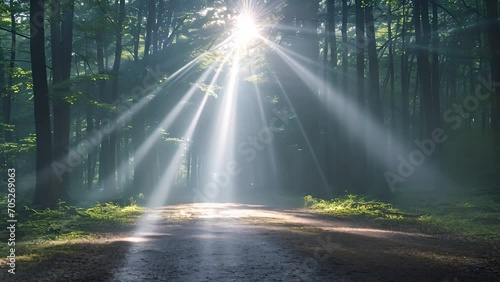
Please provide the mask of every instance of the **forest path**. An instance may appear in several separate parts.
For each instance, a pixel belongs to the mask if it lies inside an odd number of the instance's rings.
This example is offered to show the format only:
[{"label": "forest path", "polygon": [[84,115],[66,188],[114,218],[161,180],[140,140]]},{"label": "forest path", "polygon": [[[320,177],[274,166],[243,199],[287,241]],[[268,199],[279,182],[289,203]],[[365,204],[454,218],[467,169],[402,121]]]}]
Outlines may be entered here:
[{"label": "forest path", "polygon": [[265,206],[238,204],[215,204],[190,204],[174,205],[148,210],[138,222],[134,231],[128,228],[120,229],[110,226],[107,233],[98,233],[96,238],[76,240],[67,242],[55,241],[43,246],[47,255],[41,261],[30,264],[19,263],[15,276],[6,276],[6,271],[0,274],[0,281],[65,281],[111,281],[115,282],[128,281],[306,281],[451,281],[500,281],[500,269],[498,249],[464,241],[448,234],[424,233],[414,226],[387,227],[366,219],[343,219],[314,213],[304,209],[272,209]]},{"label": "forest path", "polygon": [[493,267],[477,253],[477,247],[412,231],[395,231],[381,228],[362,220],[343,220],[320,215],[303,210],[277,210],[255,205],[231,204],[188,204],[163,207],[148,212],[133,235],[126,238],[131,244],[121,264],[114,269],[111,281],[499,281],[498,268]]}]

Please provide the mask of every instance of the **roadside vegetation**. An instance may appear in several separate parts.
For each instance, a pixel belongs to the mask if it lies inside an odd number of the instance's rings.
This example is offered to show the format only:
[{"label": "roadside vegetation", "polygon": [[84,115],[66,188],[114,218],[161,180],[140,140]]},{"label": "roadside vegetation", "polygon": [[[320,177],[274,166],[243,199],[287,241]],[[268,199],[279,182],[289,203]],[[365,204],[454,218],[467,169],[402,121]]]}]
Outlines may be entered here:
[{"label": "roadside vegetation", "polygon": [[341,217],[358,217],[367,218],[386,224],[419,226],[423,228],[452,233],[472,239],[479,239],[499,243],[500,225],[500,197],[483,196],[481,195],[452,198],[443,203],[430,200],[421,200],[411,206],[395,205],[370,198],[365,196],[349,195],[329,200],[317,199],[309,195],[304,197],[304,205],[314,211]]},{"label": "roadside vegetation", "polygon": [[[105,203],[96,203],[88,207],[76,207],[60,201],[55,209],[49,209],[39,210],[18,204],[16,218],[18,222],[16,229],[16,252],[18,261],[32,261],[41,260],[51,256],[52,245],[57,244],[58,253],[71,253],[75,242],[83,240],[90,240],[102,237],[104,233],[120,232],[131,229],[135,222],[144,211],[143,207],[139,206],[134,198],[130,198],[129,203],[121,204],[111,202]],[[0,231],[1,242],[7,242],[9,234],[7,229],[3,228]],[[7,253],[7,244],[0,244],[0,253]],[[3,208],[0,212],[1,218],[7,218],[7,210]],[[3,196],[0,200],[0,205],[6,206],[7,197]],[[3,257],[0,261],[6,260]]]}]

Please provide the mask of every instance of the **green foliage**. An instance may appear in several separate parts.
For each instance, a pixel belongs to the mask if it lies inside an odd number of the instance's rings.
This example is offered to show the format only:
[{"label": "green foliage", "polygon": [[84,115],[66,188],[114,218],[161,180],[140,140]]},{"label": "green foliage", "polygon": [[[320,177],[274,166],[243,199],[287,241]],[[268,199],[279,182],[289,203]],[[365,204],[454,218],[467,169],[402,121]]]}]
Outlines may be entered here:
[{"label": "green foliage", "polygon": [[469,196],[465,198],[459,198],[437,204],[427,202],[413,209],[417,212],[426,214],[417,219],[421,222],[453,232],[468,236],[476,237],[486,239],[494,239],[498,240],[498,234],[500,234],[500,196]]},{"label": "green foliage", "polygon": [[20,140],[19,139],[19,143],[11,142],[1,142],[0,145],[0,150],[5,153],[7,154],[26,153],[34,152],[34,151],[36,147],[36,138],[35,134],[30,134],[29,136]]},{"label": "green foliage", "polygon": [[97,204],[81,212],[83,215],[88,216],[92,219],[100,220],[109,222],[113,223],[116,222],[121,223],[125,223],[130,222],[131,217],[134,219],[142,213],[143,209],[136,205],[125,206],[125,207],[118,206],[112,203],[104,203],[100,204]]},{"label": "green foliage", "polygon": [[[498,234],[500,234],[500,196],[493,197],[481,196],[469,196],[455,199],[444,202],[420,201],[418,205],[403,209],[398,209],[391,204],[369,199],[363,196],[353,195],[333,199],[328,201],[314,198],[308,195],[304,197],[304,206],[316,211],[342,217],[365,217],[380,220],[386,222],[409,224],[416,226],[425,226],[427,231],[429,228],[442,232],[449,232],[475,238],[490,240],[498,240]],[[416,200],[413,197],[410,201],[415,204]]]},{"label": "green foliage", "polygon": [[[55,209],[38,210],[27,207],[23,210],[17,207],[19,226],[16,239],[21,242],[47,240],[64,240],[91,237],[94,232],[115,226],[131,224],[144,212],[144,208],[134,204],[130,205],[122,206],[112,203],[98,203],[88,208],[81,208],[68,205],[64,202],[60,201]],[[6,206],[7,199],[4,195],[0,201],[0,205]],[[0,238],[6,238],[7,234],[3,229],[0,233]],[[2,217],[6,218],[6,213],[2,211]]]},{"label": "green foliage", "polygon": [[370,199],[364,196],[356,195],[348,195],[330,200],[316,199],[309,195],[304,197],[304,202],[305,206],[317,211],[335,215],[338,216],[361,216],[373,218],[392,219],[402,219],[406,214],[392,206],[392,204],[382,202]]}]

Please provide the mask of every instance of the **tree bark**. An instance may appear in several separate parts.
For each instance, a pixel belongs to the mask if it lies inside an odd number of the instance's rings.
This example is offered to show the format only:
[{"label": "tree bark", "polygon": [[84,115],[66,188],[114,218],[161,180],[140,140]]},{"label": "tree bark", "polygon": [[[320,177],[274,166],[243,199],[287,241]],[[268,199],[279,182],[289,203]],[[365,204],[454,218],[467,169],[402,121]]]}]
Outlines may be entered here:
[{"label": "tree bark", "polygon": [[148,16],[146,26],[146,36],[145,40],[144,53],[143,57],[145,65],[147,66],[149,62],[148,63],[152,39],[152,33],[156,17],[156,13],[155,11],[156,9],[155,0],[148,0]]},{"label": "tree bark", "polygon": [[405,3],[403,3],[403,7],[402,14],[403,14],[401,31],[402,37],[402,44],[401,51],[402,49],[400,68],[401,66],[401,95],[402,99],[401,103],[402,115],[402,129],[401,134],[404,146],[408,142],[409,136],[410,123],[409,102],[410,89],[409,80],[410,75],[408,59],[408,51],[406,43],[406,34],[407,30],[406,21],[406,14]]},{"label": "tree bark", "polygon": [[[365,32],[364,7],[363,9],[364,2],[361,0],[355,0],[356,22],[356,70],[357,76],[357,108],[359,113],[363,113],[365,109]],[[358,136],[354,136],[353,138],[360,138],[359,146],[353,151],[355,154],[355,169],[352,171],[358,175],[352,175],[355,182],[354,187],[356,193],[363,193],[365,188],[366,164],[365,129],[365,123],[362,117],[357,122],[357,127]]]},{"label": "tree bark", "polygon": [[[17,43],[16,24],[15,16],[16,16],[14,4],[13,0],[10,0],[9,3],[10,10],[11,28],[11,44],[10,59],[9,66],[7,74],[7,87],[1,92],[6,94],[2,97],[3,115],[3,123],[7,125],[11,123],[11,117],[12,99],[14,92],[12,88],[13,84],[13,75],[16,57],[16,47]],[[6,142],[13,142],[12,130],[7,129],[4,134]],[[3,82],[2,85],[6,85]],[[3,78],[6,76],[2,76]]]},{"label": "tree bark", "polygon": [[[54,127],[54,160],[64,163],[67,156],[70,140],[70,104],[64,99],[69,91],[69,86],[59,85],[70,79],[72,56],[74,1],[70,1],[62,8],[59,0],[51,0],[51,21],[50,25],[51,31],[52,65],[54,92],[53,105]],[[70,178],[66,175],[60,175],[58,182],[54,183],[55,192],[57,196],[64,200],[69,200]]]},{"label": "tree bark", "polygon": [[30,51],[32,71],[34,99],[34,110],[36,138],[36,179],[35,194],[33,204],[45,207],[53,207],[56,201],[53,191],[52,183],[54,179],[54,174],[52,168],[52,145],[49,98],[47,76],[45,58],[45,48],[44,9],[45,0],[30,0],[30,30],[31,34],[30,41]]},{"label": "tree bark", "polygon": [[142,0],[138,0],[138,10],[136,28],[134,35],[134,41],[133,39],[134,45],[134,53],[133,57],[136,62],[139,60],[139,52],[140,38],[142,26],[144,9],[144,1]]},{"label": "tree bark", "polygon": [[433,97],[431,77],[431,71],[429,59],[430,28],[428,10],[428,4],[426,0],[414,0],[414,9],[415,29],[416,47],[418,75],[420,87],[420,92],[423,111],[423,121],[422,125],[424,134],[430,133],[432,131],[434,122],[433,111]]},{"label": "tree bark", "polygon": [[[119,78],[121,62],[121,58],[123,49],[122,42],[122,38],[123,24],[125,16],[125,0],[120,0],[119,5],[119,17],[116,28],[116,39],[115,56],[112,71],[113,81],[112,79],[111,102],[112,102],[118,99],[119,87]],[[111,193],[115,193],[118,188],[117,186],[116,175],[117,160],[118,140],[119,130],[118,127],[110,133],[109,142],[109,156],[108,154],[109,161],[108,165],[109,165],[108,171],[109,175],[105,176],[108,182],[106,187]],[[112,116],[112,120],[116,120],[116,117]]]}]

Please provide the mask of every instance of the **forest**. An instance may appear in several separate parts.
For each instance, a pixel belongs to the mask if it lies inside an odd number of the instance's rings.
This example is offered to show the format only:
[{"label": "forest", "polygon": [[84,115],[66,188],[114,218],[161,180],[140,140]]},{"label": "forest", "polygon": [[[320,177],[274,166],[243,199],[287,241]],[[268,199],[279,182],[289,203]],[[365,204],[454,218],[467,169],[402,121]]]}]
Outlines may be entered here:
[{"label": "forest", "polygon": [[0,0],[0,132],[1,216],[4,222],[0,232],[0,281],[500,281],[500,21],[498,0],[84,0]]}]

